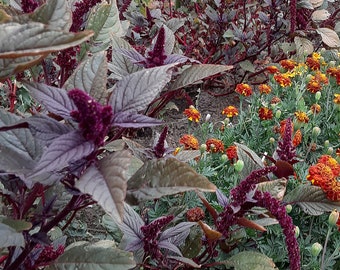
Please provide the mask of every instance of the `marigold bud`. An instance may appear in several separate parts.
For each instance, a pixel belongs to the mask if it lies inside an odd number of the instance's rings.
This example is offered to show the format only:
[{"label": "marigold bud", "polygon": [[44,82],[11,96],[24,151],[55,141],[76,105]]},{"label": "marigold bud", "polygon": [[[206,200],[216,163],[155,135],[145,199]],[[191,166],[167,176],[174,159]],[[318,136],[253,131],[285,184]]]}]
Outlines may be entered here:
[{"label": "marigold bud", "polygon": [[281,114],[281,110],[277,110],[275,114],[275,116],[278,120],[280,118]]},{"label": "marigold bud", "polygon": [[275,142],[275,138],[271,137],[270,136],[269,142],[272,144],[276,143]]},{"label": "marigold bud", "polygon": [[286,204],[286,212],[289,214],[292,210],[292,205],[288,204],[287,206]]},{"label": "marigold bud", "polygon": [[298,226],[295,226],[294,230],[295,232],[295,236],[297,239],[300,233],[300,230]]},{"label": "marigold bud", "polygon": [[334,151],[333,147],[328,147],[327,152],[325,152],[329,155],[331,155]]},{"label": "marigold bud", "polygon": [[318,90],[315,94],[315,98],[316,102],[320,100],[321,96],[321,92],[319,91]]},{"label": "marigold bud", "polygon": [[204,153],[207,149],[207,145],[205,144],[201,144],[199,149],[201,153]]},{"label": "marigold bud", "polygon": [[209,121],[211,118],[211,114],[208,113],[205,118],[205,122],[209,122]]},{"label": "marigold bud", "polygon": [[313,257],[317,257],[320,253],[322,249],[322,245],[319,243],[317,242],[313,244],[311,248],[311,253]]},{"label": "marigold bud", "polygon": [[329,67],[335,67],[336,65],[336,61],[329,61],[328,63]]},{"label": "marigold bud", "polygon": [[326,147],[328,147],[330,143],[329,140],[325,140],[324,145]]},{"label": "marigold bud", "polygon": [[224,162],[228,160],[228,156],[226,154],[222,154],[221,157],[221,161]]},{"label": "marigold bud", "polygon": [[321,129],[320,128],[316,126],[316,128],[315,126],[312,130],[312,135],[313,139],[315,139],[320,135],[321,131]]},{"label": "marigold bud", "polygon": [[234,165],[234,167],[237,172],[241,172],[244,166],[244,162],[242,160],[238,160]]},{"label": "marigold bud", "polygon": [[328,222],[330,226],[334,226],[336,225],[339,218],[339,212],[335,209],[330,213],[329,217]]}]

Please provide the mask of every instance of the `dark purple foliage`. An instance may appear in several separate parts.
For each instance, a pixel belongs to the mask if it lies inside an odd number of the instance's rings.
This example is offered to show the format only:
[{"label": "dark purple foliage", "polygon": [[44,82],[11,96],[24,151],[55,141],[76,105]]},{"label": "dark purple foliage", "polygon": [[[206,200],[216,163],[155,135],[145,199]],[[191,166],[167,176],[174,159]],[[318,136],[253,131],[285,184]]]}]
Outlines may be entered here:
[{"label": "dark purple foliage", "polygon": [[296,157],[296,149],[294,145],[292,143],[292,137],[293,131],[292,122],[290,118],[289,117],[286,121],[284,133],[282,140],[279,141],[277,147],[276,152],[280,160],[286,161],[292,164],[293,164]]}]

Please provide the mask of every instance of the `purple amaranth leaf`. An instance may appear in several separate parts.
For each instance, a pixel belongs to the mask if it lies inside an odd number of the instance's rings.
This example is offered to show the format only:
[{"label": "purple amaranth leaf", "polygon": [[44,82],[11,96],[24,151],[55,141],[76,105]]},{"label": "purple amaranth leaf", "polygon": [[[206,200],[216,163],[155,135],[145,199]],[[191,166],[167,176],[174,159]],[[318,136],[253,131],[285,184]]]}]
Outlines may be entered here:
[{"label": "purple amaranth leaf", "polygon": [[127,58],[133,63],[139,66],[145,67],[146,58],[134,49],[133,48],[131,49],[119,48],[115,48],[113,51],[113,52],[124,55]]},{"label": "purple amaranth leaf", "polygon": [[147,69],[136,72],[126,76],[115,84],[112,94],[110,98],[109,103],[112,107],[114,115],[119,112],[124,112],[132,114],[137,113],[145,109],[150,103],[165,86],[171,79],[172,72],[171,69],[177,64],[172,64],[163,66]]},{"label": "purple amaranth leaf", "polygon": [[163,124],[164,124],[164,122],[158,119],[153,118],[140,114],[132,114],[125,112],[120,112],[116,114],[115,114],[112,120],[112,126],[116,126],[126,128],[137,128],[148,127],[157,126]]},{"label": "purple amaranth leaf", "polygon": [[167,57],[164,61],[164,64],[179,63],[185,63],[187,62],[201,64],[201,62],[185,56],[184,55],[176,54],[170,54],[172,55],[167,55]]},{"label": "purple amaranth leaf", "polygon": [[159,238],[160,242],[166,240],[177,246],[182,244],[190,233],[190,228],[197,224],[194,222],[181,222],[175,226],[165,230],[161,234]]},{"label": "purple amaranth leaf", "polygon": [[71,118],[70,112],[77,109],[74,103],[70,99],[67,94],[66,90],[55,87],[49,86],[41,83],[27,82],[23,82],[24,86],[28,89],[34,99],[35,99],[44,106],[46,110],[50,112],[60,116],[64,118]]},{"label": "purple amaranth leaf", "polygon": [[80,159],[88,155],[94,151],[95,147],[94,143],[90,141],[85,140],[83,136],[77,131],[73,131],[66,134],[62,135],[55,139],[43,153],[41,158],[33,173],[28,177],[32,177],[39,174],[46,172],[53,172],[58,171],[66,167],[69,163]]},{"label": "purple amaranth leaf", "polygon": [[218,202],[222,207],[226,207],[229,203],[229,200],[228,199],[220,189],[217,189],[216,192]]},{"label": "purple amaranth leaf", "polygon": [[171,251],[178,255],[183,256],[181,252],[178,247],[177,247],[173,244],[170,242],[166,240],[163,240],[158,242],[158,246],[159,248],[163,248]]},{"label": "purple amaranth leaf", "polygon": [[55,139],[60,136],[64,134],[68,133],[72,131],[71,127],[61,123],[52,118],[42,115],[35,115],[26,119],[25,120],[28,124],[30,130],[34,137],[43,141],[48,145]]}]

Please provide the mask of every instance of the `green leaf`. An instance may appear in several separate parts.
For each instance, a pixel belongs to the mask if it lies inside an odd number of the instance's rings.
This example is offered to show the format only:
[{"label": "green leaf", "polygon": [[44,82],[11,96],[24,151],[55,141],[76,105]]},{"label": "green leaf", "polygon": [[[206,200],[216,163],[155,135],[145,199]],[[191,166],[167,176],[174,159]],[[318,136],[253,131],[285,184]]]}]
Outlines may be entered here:
[{"label": "green leaf", "polygon": [[117,248],[114,241],[104,240],[92,244],[87,242],[77,242],[68,247],[64,253],[53,263],[46,268],[48,270],[74,270],[79,269],[102,270],[123,270],[130,269],[136,266],[135,262],[134,262],[132,253],[121,250]]},{"label": "green leaf", "polygon": [[327,199],[326,195],[320,187],[314,186],[308,183],[309,184],[302,184],[300,185],[285,196],[283,200],[287,203],[292,204],[298,204],[302,209],[306,213],[312,215],[320,215],[326,212],[330,212],[335,209],[340,210],[340,201],[331,201]]},{"label": "green leaf", "polygon": [[216,191],[216,186],[210,182],[207,178],[199,174],[188,165],[188,164],[181,162],[174,158],[169,158],[165,159],[161,159],[146,161],[143,166],[129,179],[128,183],[127,198],[128,202],[134,203],[159,198],[166,195],[170,195],[192,190],[199,190],[208,192],[212,192]]},{"label": "green leaf", "polygon": [[244,166],[243,170],[240,172],[241,178],[244,178],[248,176],[252,171],[263,168],[264,166],[262,161],[260,157],[252,150],[245,145],[235,142],[234,143],[237,147],[237,155],[239,159],[243,161],[245,165]]},{"label": "green leaf", "polygon": [[183,71],[180,75],[170,86],[170,90],[175,90],[198,82],[203,79],[229,70],[233,68],[232,66],[221,65],[207,64],[197,64],[199,65],[195,65],[191,66]]},{"label": "green leaf", "polygon": [[16,230],[5,224],[1,223],[0,224],[0,249],[5,247],[16,246],[24,246],[25,242],[24,238],[22,233],[18,233]]},{"label": "green leaf", "polygon": [[72,74],[65,83],[63,87],[67,90],[70,90],[76,88],[83,90],[87,92],[99,102],[106,105],[106,100],[108,93],[106,88],[107,80],[107,67],[106,52],[100,52],[93,55],[81,63]]},{"label": "green leaf", "polygon": [[190,258],[194,258],[195,257],[200,253],[202,246],[202,238],[203,234],[201,229],[199,226],[195,226],[191,228],[188,237],[187,237],[183,246],[181,249],[181,251],[184,257]]},{"label": "green leaf", "polygon": [[130,153],[127,151],[119,151],[111,154],[99,160],[97,166],[91,165],[74,185],[82,192],[92,195],[93,199],[97,201],[99,205],[101,205],[106,212],[112,216],[115,220],[120,221],[122,220],[124,212],[124,202],[126,191],[126,183],[127,179],[125,175],[130,163]]},{"label": "green leaf", "polygon": [[284,196],[286,191],[287,179],[283,178],[280,179],[279,179],[268,181],[262,182],[257,185],[257,190],[259,190],[263,192],[269,192],[272,196],[278,200],[282,200]]},{"label": "green leaf", "polygon": [[78,45],[88,39],[93,35],[92,31],[84,31],[77,33],[71,33],[50,28],[44,24],[37,22],[29,22],[25,24],[21,24],[14,22],[10,22],[1,25],[0,30],[0,34],[1,38],[0,43],[0,58],[11,58],[40,55],[62,50],[74,46]]},{"label": "green leaf", "polygon": [[223,262],[226,267],[233,267],[234,270],[265,270],[278,269],[272,259],[261,253],[250,251],[242,251],[244,252],[240,252],[233,256],[229,259],[227,261]]},{"label": "green leaf", "polygon": [[253,64],[248,60],[246,60],[239,63],[239,64],[241,68],[245,71],[248,71],[253,73],[255,72],[255,68]]},{"label": "green leaf", "polygon": [[110,44],[111,40],[114,35],[119,37],[123,36],[123,31],[121,23],[119,19],[119,12],[117,6],[116,0],[112,0],[110,4],[101,4],[92,10],[87,23],[86,29],[94,31],[93,42],[96,45],[92,49],[93,52],[97,52],[101,50],[105,50]]},{"label": "green leaf", "polygon": [[67,30],[71,27],[72,23],[72,13],[71,8],[68,1],[62,0],[49,0],[39,7],[31,14],[30,13],[30,18],[34,21],[46,24],[55,29]]},{"label": "green leaf", "polygon": [[18,220],[12,219],[8,217],[4,216],[0,216],[0,223],[7,225],[14,229],[17,232],[21,232],[25,230],[28,230],[32,228],[32,223],[28,222],[24,220]]}]

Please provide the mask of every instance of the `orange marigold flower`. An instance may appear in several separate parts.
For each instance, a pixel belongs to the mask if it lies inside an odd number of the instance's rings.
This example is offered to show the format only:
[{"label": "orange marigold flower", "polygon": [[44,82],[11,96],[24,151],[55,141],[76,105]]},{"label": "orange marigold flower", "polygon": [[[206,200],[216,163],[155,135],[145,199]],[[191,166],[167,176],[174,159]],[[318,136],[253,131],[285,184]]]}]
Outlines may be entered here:
[{"label": "orange marigold flower", "polygon": [[229,146],[226,150],[226,154],[229,160],[233,160],[236,159],[234,160],[238,159],[237,152],[237,147],[234,145]]},{"label": "orange marigold flower", "polygon": [[282,101],[279,97],[275,96],[275,98],[274,96],[270,102],[270,104],[275,105],[281,102]]},{"label": "orange marigold flower", "polygon": [[335,104],[340,105],[340,94],[334,94],[335,97],[333,101]]},{"label": "orange marigold flower", "polygon": [[315,114],[316,114],[320,113],[321,109],[321,106],[318,104],[313,104],[310,108],[311,111]]},{"label": "orange marigold flower", "polygon": [[270,109],[266,107],[261,107],[260,109],[259,107],[258,114],[260,119],[263,120],[269,120],[273,118],[273,111]]},{"label": "orange marigold flower", "polygon": [[274,77],[275,81],[281,85],[279,86],[286,87],[291,85],[291,79],[285,74],[277,73],[279,74],[275,74]]},{"label": "orange marigold flower", "polygon": [[319,81],[320,83],[327,84],[329,83],[327,76],[325,74],[318,70],[319,71],[316,71],[315,75],[315,79]]},{"label": "orange marigold flower", "polygon": [[323,155],[318,159],[318,163],[322,163],[330,167],[332,171],[334,176],[337,177],[340,175],[340,164],[338,164],[337,160],[332,157],[329,155]]},{"label": "orange marigold flower", "polygon": [[311,57],[307,57],[306,61],[306,65],[311,69],[314,70],[319,70],[320,68],[320,64],[318,60],[318,59]]},{"label": "orange marigold flower", "polygon": [[279,71],[278,67],[271,65],[273,66],[270,66],[266,67],[266,69],[269,73],[274,74],[278,72],[279,72]]},{"label": "orange marigold flower", "polygon": [[[284,135],[285,129],[286,127],[286,123],[287,119],[283,119],[285,120],[280,121],[280,134],[282,138]],[[291,122],[291,128],[293,131],[294,127],[293,122]]]},{"label": "orange marigold flower", "polygon": [[337,156],[340,157],[340,148],[337,148],[336,153]]},{"label": "orange marigold flower", "polygon": [[326,73],[330,75],[331,76],[336,77],[337,74],[340,73],[340,69],[339,69],[335,67],[329,67],[326,71]]},{"label": "orange marigold flower", "polygon": [[302,134],[300,129],[298,129],[294,135],[292,142],[293,146],[296,147],[302,142]]},{"label": "orange marigold flower", "polygon": [[236,107],[232,106],[227,106],[227,107],[223,109],[222,114],[228,116],[226,117],[230,118],[234,116],[237,116],[239,112],[238,111]]},{"label": "orange marigold flower", "polygon": [[[334,201],[340,201],[340,181],[338,181],[335,179],[333,179],[330,183],[329,187],[326,189],[324,189],[325,192],[328,199]],[[340,218],[339,219],[340,221]]]},{"label": "orange marigold flower", "polygon": [[294,68],[297,64],[294,60],[288,59],[284,59],[286,60],[282,60],[279,62],[282,67],[288,70],[290,70],[294,69]]},{"label": "orange marigold flower", "polygon": [[330,167],[322,163],[317,163],[317,164],[310,166],[310,167],[308,171],[307,180],[311,181],[312,184],[318,186],[325,185],[326,183],[327,182],[333,179],[334,177],[333,173]]},{"label": "orange marigold flower", "polygon": [[208,152],[212,152],[215,153],[219,152],[223,153],[224,151],[224,145],[222,141],[218,139],[211,138],[206,141],[207,149]]},{"label": "orange marigold flower", "polygon": [[199,143],[197,138],[192,135],[186,134],[185,134],[180,138],[179,143],[184,145],[184,149],[187,150],[198,150],[199,148]]},{"label": "orange marigold flower", "polygon": [[183,113],[187,116],[188,120],[198,122],[200,119],[201,115],[199,111],[192,105],[190,105],[188,109],[185,109]]},{"label": "orange marigold flower", "polygon": [[252,89],[248,84],[242,83],[241,84],[237,84],[235,91],[236,92],[244,96],[250,96],[252,93]]},{"label": "orange marigold flower", "polygon": [[266,84],[260,84],[259,86],[259,90],[261,94],[269,94],[272,90],[270,86]]},{"label": "orange marigold flower", "polygon": [[299,122],[306,123],[310,122],[309,121],[309,118],[305,112],[300,111],[296,111],[294,114],[296,118]]},{"label": "orange marigold flower", "polygon": [[321,90],[322,87],[319,81],[315,79],[313,79],[309,81],[307,85],[307,87],[308,91],[309,91],[314,94],[315,93]]}]

